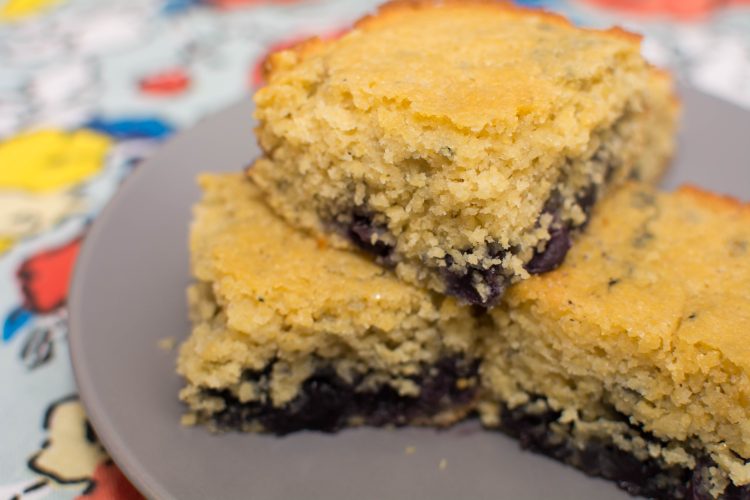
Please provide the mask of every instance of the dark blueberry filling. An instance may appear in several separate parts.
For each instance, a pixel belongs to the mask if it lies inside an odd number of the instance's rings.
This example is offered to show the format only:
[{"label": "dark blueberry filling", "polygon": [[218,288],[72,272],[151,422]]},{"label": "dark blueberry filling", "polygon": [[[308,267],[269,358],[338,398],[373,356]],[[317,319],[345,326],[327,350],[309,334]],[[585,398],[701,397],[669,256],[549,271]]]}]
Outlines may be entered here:
[{"label": "dark blueberry filling", "polygon": [[381,238],[387,233],[387,229],[383,226],[374,223],[372,216],[362,213],[354,213],[346,231],[349,238],[359,248],[380,258],[387,259],[391,254],[393,250],[393,246],[384,243]]},{"label": "dark blueberry filling", "polygon": [[[419,375],[411,378],[420,386],[420,394],[415,397],[399,395],[391,386],[382,386],[373,391],[362,391],[356,390],[363,377],[351,383],[345,381],[330,369],[322,369],[306,380],[298,396],[283,407],[274,407],[269,403],[250,402],[242,403],[228,391],[205,390],[208,396],[223,398],[226,409],[211,416],[218,429],[236,430],[251,422],[260,423],[265,431],[280,435],[302,430],[313,430],[325,432],[335,432],[346,426],[350,419],[359,417],[366,425],[377,426],[391,425],[402,426],[421,418],[428,418],[453,407],[463,407],[469,405],[475,398],[478,361],[456,356],[443,358],[434,365],[425,367]],[[270,372],[270,366],[262,372],[246,373],[247,380],[264,381]],[[458,386],[459,379],[468,379],[470,383]]]},{"label": "dark blueberry filling", "polygon": [[[496,265],[486,269],[469,265],[468,269],[456,270],[452,268],[454,260],[449,254],[445,258],[446,267],[442,274],[446,289],[446,294],[456,297],[470,304],[485,307],[494,305],[503,294],[509,283],[509,279],[502,274],[502,268]],[[482,297],[477,289],[477,283],[482,283],[487,286],[489,291],[486,297]]]},{"label": "dark blueberry filling", "polygon": [[596,185],[592,184],[576,197],[576,202],[587,217],[581,226],[560,223],[560,213],[562,209],[562,200],[558,192],[554,192],[543,208],[543,214],[550,214],[554,217],[550,230],[550,237],[543,251],[537,251],[525,267],[530,274],[540,274],[554,270],[561,265],[572,245],[571,237],[574,231],[582,230],[588,223],[589,217],[597,198]]},{"label": "dark blueberry filling", "polygon": [[559,227],[555,227],[550,230],[550,238],[547,243],[544,251],[535,253],[533,258],[526,264],[525,268],[531,274],[541,274],[555,269],[560,266],[571,247],[570,229],[564,225]]},{"label": "dark blueberry filling", "polygon": [[[708,492],[710,486],[707,469],[715,464],[709,459],[700,460],[695,470],[674,466],[667,466],[655,459],[640,460],[605,440],[589,440],[582,449],[571,439],[550,431],[550,426],[558,420],[560,413],[551,411],[540,414],[530,414],[521,407],[513,409],[502,408],[500,430],[518,439],[522,448],[546,455],[579,469],[591,476],[601,477],[613,481],[622,489],[635,496],[643,496],[651,498],[705,500],[713,498]],[[732,485],[727,488],[721,498],[750,500],[750,486],[739,487]],[[659,442],[655,436],[630,425],[646,442]],[[627,417],[620,415],[621,419],[627,423]]]},{"label": "dark blueberry filling", "polygon": [[[692,473],[686,492],[685,498],[692,500],[713,500],[714,498],[709,492],[710,483],[709,472],[710,467],[715,466],[715,463],[709,459],[704,459],[698,461],[696,468]],[[730,484],[721,495],[721,500],[750,500],[750,485],[738,486]]]},{"label": "dark blueberry filling", "polygon": [[584,223],[584,227],[587,223],[589,217],[597,199],[598,195],[598,191],[596,185],[591,184],[581,193],[576,196],[576,201],[579,206],[587,217],[586,221]]}]

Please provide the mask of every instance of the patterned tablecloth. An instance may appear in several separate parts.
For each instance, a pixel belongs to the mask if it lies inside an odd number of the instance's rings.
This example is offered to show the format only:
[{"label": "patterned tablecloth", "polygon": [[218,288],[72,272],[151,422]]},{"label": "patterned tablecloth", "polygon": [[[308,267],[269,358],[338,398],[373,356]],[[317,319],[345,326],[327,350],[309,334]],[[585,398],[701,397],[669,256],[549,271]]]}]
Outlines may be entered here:
[{"label": "patterned tablecloth", "polygon": [[[258,63],[268,50],[315,33],[335,33],[377,4],[377,0],[258,1],[249,0],[0,0],[0,498],[139,498],[99,444],[76,395],[68,353],[65,302],[71,270],[87,227],[129,173],[170,135],[234,101],[259,84]],[[671,67],[684,81],[750,109],[750,0],[539,0],[520,2],[563,12],[581,25],[606,26],[615,23],[646,34],[643,53],[654,62]]]}]

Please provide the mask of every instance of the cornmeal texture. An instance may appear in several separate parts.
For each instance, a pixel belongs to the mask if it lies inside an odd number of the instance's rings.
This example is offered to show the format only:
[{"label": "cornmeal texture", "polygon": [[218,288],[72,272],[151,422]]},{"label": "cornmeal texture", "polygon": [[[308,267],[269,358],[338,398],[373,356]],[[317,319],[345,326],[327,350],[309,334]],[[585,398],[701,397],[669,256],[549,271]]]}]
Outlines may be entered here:
[{"label": "cornmeal texture", "polygon": [[480,305],[495,305],[509,284],[558,267],[572,243],[572,235],[586,223],[590,210],[608,187],[633,176],[649,183],[659,177],[672,151],[677,107],[669,76],[648,66],[641,56],[639,38],[620,30],[599,31],[578,29],[554,15],[493,2],[395,2],[357,23],[354,29],[336,41],[313,40],[271,56],[266,66],[268,84],[255,95],[258,139],[264,154],[248,172],[275,211],[295,226],[330,236],[332,245],[358,247],[375,255],[380,263],[394,267],[403,280]]},{"label": "cornmeal texture", "polygon": [[528,447],[541,450],[593,473],[619,480],[633,493],[668,498],[748,497],[750,478],[750,370],[750,207],[687,187],[673,194],[659,194],[645,187],[632,186],[614,195],[599,206],[589,226],[560,269],[513,286],[506,296],[507,304],[492,311],[497,333],[487,340],[481,371],[488,401],[483,409],[485,424],[499,426],[519,436]]},{"label": "cornmeal texture", "polygon": [[475,406],[477,381],[476,337],[482,331],[471,310],[457,306],[456,302],[401,282],[363,255],[330,248],[324,240],[312,238],[287,226],[261,202],[258,190],[242,175],[202,175],[203,200],[196,206],[190,241],[194,282],[188,292],[193,333],[180,349],[178,369],[188,383],[179,396],[191,408],[185,422],[207,423],[214,429],[257,430],[284,433],[305,428],[332,431],[346,425],[426,424],[447,425],[462,417]]}]

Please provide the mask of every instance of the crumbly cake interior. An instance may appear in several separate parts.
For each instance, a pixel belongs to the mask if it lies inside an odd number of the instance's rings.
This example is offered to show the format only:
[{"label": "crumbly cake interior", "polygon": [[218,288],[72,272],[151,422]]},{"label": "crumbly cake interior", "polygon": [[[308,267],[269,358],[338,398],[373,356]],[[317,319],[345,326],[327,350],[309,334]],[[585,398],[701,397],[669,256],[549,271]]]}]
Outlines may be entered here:
[{"label": "crumbly cake interior", "polygon": [[180,349],[178,370],[188,381],[180,396],[192,410],[186,420],[207,423],[215,428],[262,430],[282,433],[305,428],[332,430],[357,423],[446,425],[465,415],[473,405],[476,388],[476,337],[480,334],[479,319],[450,299],[404,284],[362,255],[330,248],[324,239],[313,239],[288,227],[263,205],[257,189],[242,174],[230,175],[204,175],[199,180],[205,196],[196,207],[190,240],[193,274],[197,282],[188,291],[193,332]]},{"label": "crumbly cake interior", "polygon": [[[743,336],[750,328],[747,288],[750,281],[750,209],[735,202],[687,188],[668,196],[643,187],[631,187],[603,202],[584,235],[560,269],[513,286],[506,296],[507,304],[490,311],[497,328],[485,341],[481,373],[483,390],[488,391],[481,409],[485,425],[496,425],[525,436],[526,444],[587,470],[581,454],[594,442],[613,453],[623,452],[654,468],[639,482],[618,478],[635,493],[659,496],[701,498],[720,495],[750,495],[750,466],[746,462],[750,454],[750,345]],[[514,425],[522,429],[530,421],[547,432],[513,431]]]},{"label": "crumbly cake interior", "polygon": [[658,177],[671,151],[676,107],[668,77],[649,68],[641,57],[638,37],[614,30],[606,32],[582,30],[553,15],[486,2],[447,2],[397,3],[358,23],[354,30],[333,42],[313,41],[273,55],[268,63],[268,85],[256,94],[259,142],[265,154],[248,173],[277,212],[293,224],[321,234],[334,233],[332,244],[361,247],[397,269],[400,278],[480,305],[494,305],[510,282],[557,267],[570,245],[570,230],[582,226],[604,185],[637,175],[647,182]]}]

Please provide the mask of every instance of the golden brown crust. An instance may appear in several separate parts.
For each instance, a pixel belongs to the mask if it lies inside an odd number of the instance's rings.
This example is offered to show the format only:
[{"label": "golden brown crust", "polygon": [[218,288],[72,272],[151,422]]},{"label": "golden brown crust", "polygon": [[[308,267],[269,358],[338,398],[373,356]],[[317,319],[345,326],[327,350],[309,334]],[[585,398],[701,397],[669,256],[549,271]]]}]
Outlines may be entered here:
[{"label": "golden brown crust", "polygon": [[270,77],[278,66],[278,58],[284,53],[296,53],[299,57],[312,52],[317,48],[322,47],[326,42],[318,36],[314,36],[303,40],[283,49],[271,53],[266,56],[262,63],[262,76],[264,81],[268,81]]},{"label": "golden brown crust", "polygon": [[682,101],[681,97],[677,92],[674,85],[674,78],[672,74],[669,70],[654,65],[649,63],[648,65],[652,75],[652,77],[658,80],[662,80],[670,86],[672,90],[671,99],[672,105],[679,110],[682,106]]},{"label": "golden brown crust", "polygon": [[750,204],[741,201],[735,197],[713,193],[691,184],[686,184],[677,189],[677,195],[691,199],[702,206],[716,212],[738,212],[746,216],[750,216]]},{"label": "golden brown crust", "polygon": [[[416,11],[433,8],[484,8],[491,12],[499,10],[506,12],[512,12],[521,15],[532,15],[546,20],[560,26],[575,27],[568,19],[560,14],[537,8],[531,8],[518,5],[506,0],[392,0],[381,5],[375,14],[365,16],[354,24],[355,28],[368,27],[373,23],[391,14],[398,14],[411,11]],[[616,26],[605,30],[593,29],[584,29],[584,31],[597,32],[623,38],[640,43],[642,36]]]},{"label": "golden brown crust", "polygon": [[[537,9],[520,6],[505,0],[392,0],[381,5],[375,13],[366,15],[355,22],[352,29],[367,29],[376,27],[385,21],[399,16],[427,9],[440,8],[473,8],[516,13],[520,16],[533,16],[564,27],[576,28],[573,24],[562,15],[542,9]],[[321,48],[328,42],[316,36],[301,41],[291,46],[269,55],[263,63],[263,77],[267,80],[277,66],[276,61],[279,54],[284,53],[294,53],[298,58],[303,58]],[[617,26],[603,30],[591,28],[581,30],[622,39],[641,44],[642,35],[625,30]]]},{"label": "golden brown crust", "polygon": [[[362,18],[354,24],[354,28],[369,28],[381,20],[391,15],[395,15],[427,9],[436,8],[484,8],[491,12],[499,10],[506,12],[512,12],[523,16],[530,15],[544,19],[560,26],[575,27],[568,19],[560,14],[541,9],[520,6],[505,0],[392,0],[382,5],[375,14],[368,15]],[[587,29],[583,31],[597,32],[623,38],[638,43],[642,40],[642,36],[616,26],[605,30],[593,29]]]}]

